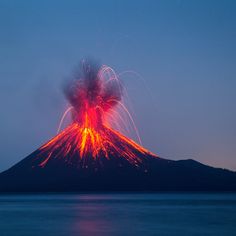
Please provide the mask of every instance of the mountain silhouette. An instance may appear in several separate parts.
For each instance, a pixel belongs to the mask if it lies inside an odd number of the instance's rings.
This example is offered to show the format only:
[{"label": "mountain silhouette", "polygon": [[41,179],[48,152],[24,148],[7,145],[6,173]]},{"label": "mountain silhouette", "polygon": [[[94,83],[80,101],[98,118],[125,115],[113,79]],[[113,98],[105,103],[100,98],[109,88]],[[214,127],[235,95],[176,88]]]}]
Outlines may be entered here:
[{"label": "mountain silhouette", "polygon": [[236,172],[231,171],[219,168],[214,168],[200,163],[192,159],[175,161],[158,157],[128,138],[108,127],[104,126],[99,131],[91,130],[82,130],[78,124],[74,123],[48,142],[21,161],[9,169],[0,174],[0,192],[72,192],[95,191],[236,191]]}]

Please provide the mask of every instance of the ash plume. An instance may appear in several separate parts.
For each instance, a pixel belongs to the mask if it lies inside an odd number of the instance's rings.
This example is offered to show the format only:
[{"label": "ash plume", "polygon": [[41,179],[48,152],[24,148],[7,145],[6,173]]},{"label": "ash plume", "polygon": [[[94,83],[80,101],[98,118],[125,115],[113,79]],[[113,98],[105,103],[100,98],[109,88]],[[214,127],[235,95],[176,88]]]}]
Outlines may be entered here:
[{"label": "ash plume", "polygon": [[63,89],[65,96],[73,108],[73,117],[74,121],[81,123],[85,123],[86,116],[90,116],[90,121],[93,120],[93,126],[99,125],[102,123],[102,119],[105,114],[116,106],[117,102],[118,104],[122,98],[123,89],[121,83],[112,68],[105,65],[102,65],[91,60],[82,60],[79,69],[72,79],[71,79],[65,84]]}]

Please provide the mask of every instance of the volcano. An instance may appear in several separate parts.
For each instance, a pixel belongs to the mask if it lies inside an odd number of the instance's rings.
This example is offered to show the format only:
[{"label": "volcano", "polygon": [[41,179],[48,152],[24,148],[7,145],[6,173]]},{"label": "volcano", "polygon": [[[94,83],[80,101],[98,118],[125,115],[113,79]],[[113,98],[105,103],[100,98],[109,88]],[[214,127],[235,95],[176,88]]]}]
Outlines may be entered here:
[{"label": "volcano", "polygon": [[118,128],[120,123],[127,123],[118,107],[120,107],[130,120],[139,139],[137,130],[131,115],[122,100],[123,91],[124,89],[112,68],[82,61],[81,73],[64,85],[64,93],[71,106],[65,112],[60,123],[60,129],[66,114],[71,113],[72,121],[69,126],[27,157],[9,169],[0,174],[0,192],[52,192],[97,191],[236,191],[236,173],[231,171],[207,166],[190,159],[177,161],[160,158],[132,140],[113,127],[114,123]]},{"label": "volcano", "polygon": [[[95,191],[203,191],[236,191],[236,173],[228,170],[207,166],[191,159],[175,161],[161,158],[148,151],[130,139],[115,131],[105,126],[99,134],[91,130],[84,130],[77,124],[72,124],[62,132],[24,159],[9,169],[0,174],[0,192],[72,192]],[[100,148],[93,149],[93,145]],[[92,151],[88,153],[88,148]],[[78,149],[78,143],[81,143]]]}]

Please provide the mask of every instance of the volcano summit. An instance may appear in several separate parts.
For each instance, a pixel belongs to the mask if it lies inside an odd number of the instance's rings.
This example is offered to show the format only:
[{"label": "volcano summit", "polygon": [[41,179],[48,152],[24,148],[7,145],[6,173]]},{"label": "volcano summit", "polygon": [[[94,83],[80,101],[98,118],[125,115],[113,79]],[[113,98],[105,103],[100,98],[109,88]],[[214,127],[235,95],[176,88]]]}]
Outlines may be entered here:
[{"label": "volcano summit", "polygon": [[107,66],[102,66],[86,61],[82,61],[80,72],[64,86],[64,93],[70,104],[60,123],[60,127],[66,115],[71,112],[72,120],[71,124],[56,136],[30,155],[6,171],[0,174],[0,192],[28,192],[51,191],[160,191],[173,191],[177,190],[192,191],[216,191],[220,190],[229,191],[236,190],[236,172],[206,166],[193,160],[174,161],[161,158],[150,152],[118,131],[114,127],[120,128],[120,124],[126,124],[125,114],[139,137],[133,120],[122,100],[122,96],[125,90],[113,69]]}]

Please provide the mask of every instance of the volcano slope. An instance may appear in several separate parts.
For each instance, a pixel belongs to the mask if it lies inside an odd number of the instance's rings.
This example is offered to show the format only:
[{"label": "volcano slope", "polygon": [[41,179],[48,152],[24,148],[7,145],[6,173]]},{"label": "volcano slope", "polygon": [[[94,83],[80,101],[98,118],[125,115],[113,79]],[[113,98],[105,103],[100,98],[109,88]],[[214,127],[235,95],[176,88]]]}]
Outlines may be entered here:
[{"label": "volcano slope", "polygon": [[9,169],[0,174],[0,192],[64,192],[103,191],[236,191],[236,173],[228,170],[207,166],[191,159],[175,161],[161,158],[151,153],[130,139],[115,131],[110,128],[104,126],[98,133],[94,130],[90,129],[83,129],[77,124],[73,124],[27,157]]}]

